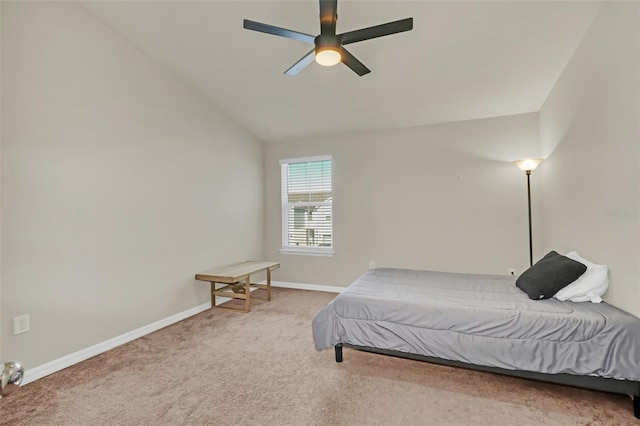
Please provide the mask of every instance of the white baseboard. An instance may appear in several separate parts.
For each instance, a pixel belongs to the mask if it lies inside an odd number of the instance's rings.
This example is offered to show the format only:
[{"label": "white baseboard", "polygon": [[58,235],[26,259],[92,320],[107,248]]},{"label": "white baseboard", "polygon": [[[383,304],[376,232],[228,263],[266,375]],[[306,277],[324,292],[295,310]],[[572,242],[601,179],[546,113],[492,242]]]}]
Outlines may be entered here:
[{"label": "white baseboard", "polygon": [[[344,289],[343,287],[339,287],[322,285],[308,284],[287,282],[277,281],[272,280],[271,284],[274,287],[288,288],[306,290],[326,292],[337,293],[341,293]],[[267,283],[264,280],[263,283]]]},{"label": "white baseboard", "polygon": [[84,349],[30,369],[26,370],[23,378],[22,385],[24,385],[56,372],[97,355],[141,337],[204,311],[211,307],[211,303],[209,302],[195,307],[150,324],[105,341]]},{"label": "white baseboard", "polygon": [[[114,348],[161,329],[204,311],[211,307],[211,303],[209,302],[163,319],[92,346],[33,368],[25,370],[22,386],[68,367]],[[276,281],[272,281],[272,286],[277,287],[325,292],[340,293],[344,288],[320,285]],[[217,305],[231,299],[218,297]]]}]

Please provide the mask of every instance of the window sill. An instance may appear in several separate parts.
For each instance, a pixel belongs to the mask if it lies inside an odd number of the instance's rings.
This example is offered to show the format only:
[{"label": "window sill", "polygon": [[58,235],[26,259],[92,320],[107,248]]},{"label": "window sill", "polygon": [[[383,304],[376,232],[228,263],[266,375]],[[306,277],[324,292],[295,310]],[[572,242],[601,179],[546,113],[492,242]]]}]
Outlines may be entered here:
[{"label": "window sill", "polygon": [[312,256],[329,257],[333,257],[334,253],[333,249],[320,249],[322,250],[307,248],[298,248],[284,247],[278,250],[281,254],[294,255]]}]

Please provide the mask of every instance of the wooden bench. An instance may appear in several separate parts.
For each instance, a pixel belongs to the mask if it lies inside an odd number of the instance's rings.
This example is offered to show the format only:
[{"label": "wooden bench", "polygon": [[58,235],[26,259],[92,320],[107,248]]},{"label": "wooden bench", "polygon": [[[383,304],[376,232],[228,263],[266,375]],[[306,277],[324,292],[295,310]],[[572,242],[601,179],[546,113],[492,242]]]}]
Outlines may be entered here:
[{"label": "wooden bench", "polygon": [[[277,262],[261,261],[249,261],[241,263],[230,265],[195,275],[196,280],[211,282],[211,301],[212,307],[224,308],[239,311],[243,309],[221,306],[216,306],[216,296],[245,300],[245,307],[244,312],[249,312],[251,307],[251,287],[256,287],[266,289],[266,300],[271,301],[271,271],[279,268],[281,264]],[[267,284],[258,284],[250,282],[250,275],[267,270]],[[221,287],[216,289],[216,283],[225,284]]]}]

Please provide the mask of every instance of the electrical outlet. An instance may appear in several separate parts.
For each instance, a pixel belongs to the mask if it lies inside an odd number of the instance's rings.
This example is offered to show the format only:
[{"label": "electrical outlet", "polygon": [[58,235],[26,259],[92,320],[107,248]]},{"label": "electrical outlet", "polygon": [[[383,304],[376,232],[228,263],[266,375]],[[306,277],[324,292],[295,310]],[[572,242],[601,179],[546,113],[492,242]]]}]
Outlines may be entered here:
[{"label": "electrical outlet", "polygon": [[30,318],[29,314],[18,316],[13,318],[13,334],[18,335],[30,331]]},{"label": "electrical outlet", "polygon": [[508,274],[508,275],[515,276],[516,276],[516,269],[514,268],[510,268],[507,270]]},{"label": "electrical outlet", "polygon": [[369,269],[375,269],[376,267],[376,262],[374,260],[370,260],[369,265]]}]

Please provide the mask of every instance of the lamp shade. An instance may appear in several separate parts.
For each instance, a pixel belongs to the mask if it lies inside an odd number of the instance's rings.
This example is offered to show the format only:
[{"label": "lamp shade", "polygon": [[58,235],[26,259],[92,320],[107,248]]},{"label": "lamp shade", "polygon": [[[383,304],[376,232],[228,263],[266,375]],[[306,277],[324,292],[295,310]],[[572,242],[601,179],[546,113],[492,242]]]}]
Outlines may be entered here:
[{"label": "lamp shade", "polygon": [[545,159],[543,158],[525,158],[523,159],[517,160],[513,162],[514,164],[524,171],[534,171],[539,164]]},{"label": "lamp shade", "polygon": [[336,50],[332,48],[323,48],[321,49],[317,49],[315,57],[316,62],[321,65],[326,66],[331,66],[335,65],[341,61],[341,57],[340,53]]}]

